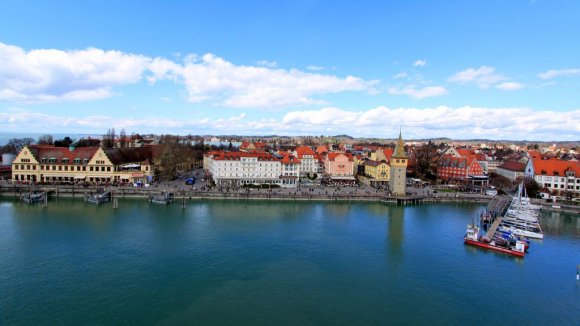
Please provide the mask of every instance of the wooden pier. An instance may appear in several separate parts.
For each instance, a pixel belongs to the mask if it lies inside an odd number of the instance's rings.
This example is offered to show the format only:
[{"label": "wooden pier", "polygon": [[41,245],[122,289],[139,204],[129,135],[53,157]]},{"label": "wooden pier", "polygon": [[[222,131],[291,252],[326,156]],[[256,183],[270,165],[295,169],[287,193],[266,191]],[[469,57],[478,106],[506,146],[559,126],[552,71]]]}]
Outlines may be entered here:
[{"label": "wooden pier", "polygon": [[502,216],[498,216],[493,223],[489,228],[487,232],[487,235],[488,239],[492,239],[498,227],[502,220]]}]

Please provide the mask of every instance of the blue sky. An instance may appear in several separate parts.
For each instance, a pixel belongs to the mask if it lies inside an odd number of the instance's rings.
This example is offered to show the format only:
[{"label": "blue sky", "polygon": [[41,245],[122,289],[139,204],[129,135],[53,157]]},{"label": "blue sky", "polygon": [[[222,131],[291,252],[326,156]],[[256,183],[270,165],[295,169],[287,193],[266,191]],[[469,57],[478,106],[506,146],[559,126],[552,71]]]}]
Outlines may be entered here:
[{"label": "blue sky", "polygon": [[580,2],[559,0],[445,1],[269,1],[18,1],[6,0],[0,3],[0,127],[4,132],[104,133],[110,127],[141,133],[291,135],[349,134],[355,136],[394,138],[401,125],[407,138],[434,137],[544,140],[580,140],[580,41]]}]

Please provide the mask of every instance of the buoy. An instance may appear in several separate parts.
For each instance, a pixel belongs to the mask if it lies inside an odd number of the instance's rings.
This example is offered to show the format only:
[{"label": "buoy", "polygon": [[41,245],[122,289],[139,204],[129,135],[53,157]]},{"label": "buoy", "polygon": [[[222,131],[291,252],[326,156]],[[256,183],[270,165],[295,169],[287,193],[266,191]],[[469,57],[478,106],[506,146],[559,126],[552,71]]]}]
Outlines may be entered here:
[{"label": "buoy", "polygon": [[580,264],[578,265],[577,266],[577,272],[576,279],[577,281],[580,280]]}]

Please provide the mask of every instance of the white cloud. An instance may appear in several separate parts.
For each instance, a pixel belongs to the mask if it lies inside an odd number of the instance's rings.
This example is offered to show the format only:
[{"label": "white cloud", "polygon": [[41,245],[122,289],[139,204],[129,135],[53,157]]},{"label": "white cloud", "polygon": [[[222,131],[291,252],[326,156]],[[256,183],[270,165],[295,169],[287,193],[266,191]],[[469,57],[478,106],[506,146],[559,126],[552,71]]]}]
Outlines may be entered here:
[{"label": "white cloud", "polygon": [[397,74],[392,77],[394,79],[398,79],[407,77],[408,75],[407,73],[403,71],[404,72],[401,72]]},{"label": "white cloud", "polygon": [[108,128],[125,129],[129,132],[149,133],[154,132],[189,134],[223,134],[264,135],[268,134],[291,135],[324,134],[328,135],[345,134],[360,137],[370,137],[389,138],[396,137],[399,126],[403,126],[403,136],[408,139],[443,137],[455,139],[471,139],[476,138],[518,140],[577,140],[580,136],[580,110],[564,112],[548,111],[538,111],[527,108],[513,108],[455,107],[441,106],[429,108],[391,108],[380,106],[366,110],[348,110],[332,107],[315,110],[292,111],[277,119],[272,118],[250,119],[243,113],[226,118],[214,119],[205,118],[200,120],[156,117],[119,119],[115,117],[101,115],[76,118],[17,110],[6,112],[0,112],[0,123],[5,131],[60,132],[104,133]]},{"label": "white cloud", "polygon": [[514,82],[505,82],[495,85],[496,88],[503,90],[511,91],[512,90],[518,90],[524,87],[524,85],[520,83]]},{"label": "white cloud", "polygon": [[305,69],[309,70],[314,71],[320,71],[326,69],[322,66],[310,65]]},{"label": "white cloud", "polygon": [[422,67],[427,65],[427,61],[425,60],[420,59],[414,62],[413,66],[418,67]]},{"label": "white cloud", "polygon": [[277,63],[276,61],[260,60],[262,61],[258,61],[256,64],[259,66],[270,68],[274,68],[277,67]]},{"label": "white cloud", "polygon": [[408,85],[403,88],[397,87],[390,87],[388,90],[389,94],[396,95],[406,95],[410,96],[415,99],[420,99],[437,96],[445,95],[449,93],[445,87],[439,86],[430,86],[422,88],[417,89],[414,85]]},{"label": "white cloud", "polygon": [[559,70],[549,70],[545,72],[537,74],[542,79],[551,79],[556,77],[565,76],[580,76],[580,69],[563,69]]},{"label": "white cloud", "polygon": [[213,101],[229,107],[250,108],[266,108],[321,103],[312,96],[349,91],[372,91],[376,81],[366,81],[360,78],[349,76],[341,78],[335,76],[304,72],[294,69],[289,70],[250,66],[239,66],[211,54],[205,54],[200,62],[186,64],[183,70],[183,78],[191,102]]},{"label": "white cloud", "polygon": [[118,51],[105,51],[100,49],[90,48],[83,50],[64,51],[51,49],[43,49],[26,51],[19,47],[0,43],[0,100],[6,100],[20,102],[41,102],[93,100],[113,96],[112,88],[116,86],[138,83],[147,71],[150,82],[160,79],[170,78],[173,69],[178,69],[176,65],[165,59],[158,58],[154,59],[144,56],[125,53]]},{"label": "white cloud", "polygon": [[31,50],[27,51],[18,47],[0,43],[0,100],[19,102],[32,102],[81,101],[101,99],[115,95],[115,87],[132,84],[145,80],[152,84],[162,80],[168,80],[186,87],[188,99],[192,102],[208,101],[214,104],[230,107],[267,108],[323,103],[317,96],[348,91],[364,91],[372,94],[378,81],[366,81],[358,77],[348,76],[343,78],[331,75],[304,72],[295,69],[287,70],[275,68],[275,61],[260,61],[261,66],[239,66],[211,54],[206,54],[200,57],[194,54],[184,56],[182,64],[163,58],[155,58],[116,51],[106,51],[94,48],[65,51],[50,49]]},{"label": "white cloud", "polygon": [[472,83],[477,85],[479,87],[485,89],[500,82],[504,81],[508,78],[500,74],[495,72],[495,68],[487,66],[482,66],[479,68],[469,68],[465,70],[458,72],[452,76],[448,78],[448,81],[453,82],[464,84]]}]

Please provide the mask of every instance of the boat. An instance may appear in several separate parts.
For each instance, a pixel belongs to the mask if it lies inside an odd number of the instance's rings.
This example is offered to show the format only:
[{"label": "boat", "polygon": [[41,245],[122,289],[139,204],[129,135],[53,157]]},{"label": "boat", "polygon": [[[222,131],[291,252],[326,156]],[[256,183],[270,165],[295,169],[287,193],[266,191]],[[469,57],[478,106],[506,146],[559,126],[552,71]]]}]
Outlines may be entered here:
[{"label": "boat", "polygon": [[44,200],[45,193],[43,192],[29,192],[31,193],[21,195],[21,199],[23,202],[31,204],[40,202]]},{"label": "boat", "polygon": [[519,257],[525,257],[525,241],[515,240],[514,242],[505,240],[502,241],[493,239],[488,239],[479,235],[479,227],[473,224],[468,224],[466,232],[464,239],[464,243],[468,245],[474,246],[491,250],[498,252],[507,254]]},{"label": "boat", "polygon": [[111,199],[111,193],[110,191],[106,191],[102,189],[98,189],[97,192],[86,196],[85,201],[94,204],[99,204],[110,201]]}]

